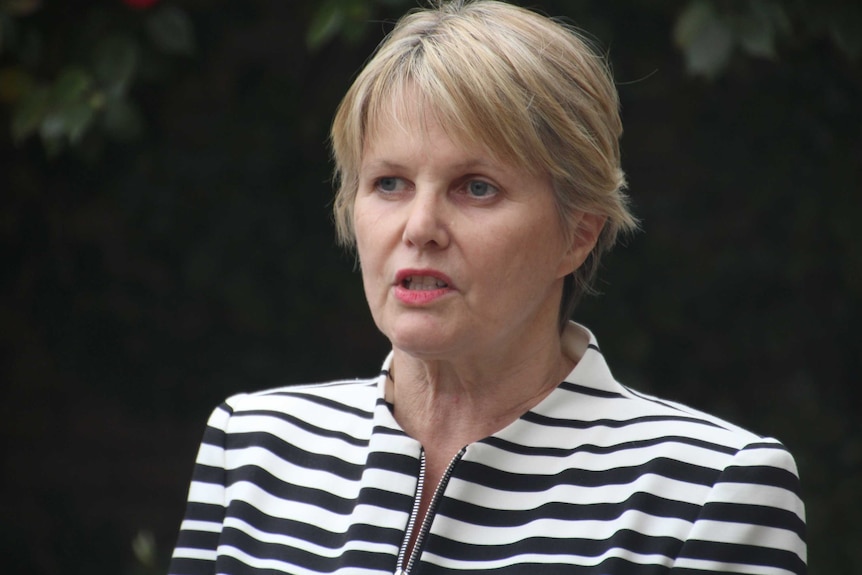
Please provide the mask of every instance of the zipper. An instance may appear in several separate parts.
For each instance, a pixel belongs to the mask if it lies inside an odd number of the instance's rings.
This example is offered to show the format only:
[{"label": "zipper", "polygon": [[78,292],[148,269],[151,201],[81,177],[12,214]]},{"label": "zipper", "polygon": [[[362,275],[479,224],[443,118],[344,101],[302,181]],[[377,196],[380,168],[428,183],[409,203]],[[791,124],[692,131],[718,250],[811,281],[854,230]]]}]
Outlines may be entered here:
[{"label": "zipper", "polygon": [[[419,477],[413,507],[408,522],[405,536],[398,554],[394,575],[409,575],[415,562],[420,554],[422,545],[431,525],[434,516],[436,512],[436,508],[454,469],[455,465],[461,458],[466,450],[464,446],[450,461],[439,483],[436,488],[416,538],[410,557],[406,558],[406,552],[413,532],[415,528],[425,484],[425,477],[427,464],[424,448],[421,453]],[[405,566],[405,557],[408,561]]]}]

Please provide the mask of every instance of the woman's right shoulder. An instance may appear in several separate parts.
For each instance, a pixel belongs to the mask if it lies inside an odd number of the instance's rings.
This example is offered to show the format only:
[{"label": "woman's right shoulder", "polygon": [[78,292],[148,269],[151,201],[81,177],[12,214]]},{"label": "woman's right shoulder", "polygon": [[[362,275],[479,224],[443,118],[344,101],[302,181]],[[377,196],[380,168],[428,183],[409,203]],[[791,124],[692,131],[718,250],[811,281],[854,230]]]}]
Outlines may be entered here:
[{"label": "woman's right shoulder", "polygon": [[378,377],[365,379],[347,379],[316,383],[294,384],[257,391],[238,393],[230,396],[214,409],[209,422],[221,428],[226,428],[228,420],[240,417],[293,417],[301,419],[338,416],[371,417],[377,403],[378,389]]}]

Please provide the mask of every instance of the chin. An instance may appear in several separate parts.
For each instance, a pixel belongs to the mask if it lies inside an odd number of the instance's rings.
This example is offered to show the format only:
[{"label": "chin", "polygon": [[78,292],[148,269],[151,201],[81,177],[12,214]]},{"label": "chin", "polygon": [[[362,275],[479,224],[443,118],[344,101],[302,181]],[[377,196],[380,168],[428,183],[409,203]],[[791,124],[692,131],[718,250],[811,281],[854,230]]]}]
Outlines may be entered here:
[{"label": "chin", "polygon": [[393,347],[414,357],[430,359],[448,357],[457,346],[455,338],[440,326],[423,321],[424,325],[400,325],[397,329],[383,330],[384,335],[388,338]]}]

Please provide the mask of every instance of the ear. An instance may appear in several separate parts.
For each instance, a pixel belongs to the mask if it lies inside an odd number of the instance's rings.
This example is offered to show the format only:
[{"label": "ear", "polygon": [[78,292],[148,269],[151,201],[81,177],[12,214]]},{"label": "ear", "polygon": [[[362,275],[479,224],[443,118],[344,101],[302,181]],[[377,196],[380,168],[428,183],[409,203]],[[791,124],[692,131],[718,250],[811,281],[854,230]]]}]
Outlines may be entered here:
[{"label": "ear", "polygon": [[569,247],[561,264],[561,276],[567,275],[578,269],[584,262],[595,246],[606,222],[606,216],[582,212],[571,237]]}]

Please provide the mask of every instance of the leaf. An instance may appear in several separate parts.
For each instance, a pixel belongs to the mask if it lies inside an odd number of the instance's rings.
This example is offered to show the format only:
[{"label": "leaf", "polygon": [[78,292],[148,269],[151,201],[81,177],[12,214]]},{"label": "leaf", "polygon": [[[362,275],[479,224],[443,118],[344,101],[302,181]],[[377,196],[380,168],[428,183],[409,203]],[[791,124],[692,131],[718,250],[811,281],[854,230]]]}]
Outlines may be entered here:
[{"label": "leaf", "polygon": [[68,102],[62,106],[51,109],[44,117],[39,128],[40,135],[44,142],[68,140],[72,144],[78,143],[93,120],[95,111],[86,99],[73,102]]},{"label": "leaf", "polygon": [[123,95],[127,90],[136,70],[138,59],[138,46],[130,37],[123,35],[117,35],[106,38],[97,45],[93,69],[96,78],[104,88],[108,96],[115,97]]},{"label": "leaf", "polygon": [[754,56],[772,59],[776,58],[776,39],[779,34],[788,34],[791,29],[790,21],[784,6],[768,0],[752,0],[748,5],[748,10],[735,21],[735,30],[739,44],[746,53]]},{"label": "leaf", "polygon": [[716,13],[711,3],[701,0],[697,0],[689,5],[678,18],[674,31],[674,39],[683,52],[685,57],[687,70],[692,74],[713,78],[725,69],[733,49],[734,37],[728,23]]},{"label": "leaf", "polygon": [[748,17],[744,17],[738,21],[735,29],[739,44],[745,52],[751,55],[764,58],[772,59],[776,56],[775,43],[775,32],[771,25],[768,21],[764,21]]},{"label": "leaf", "polygon": [[170,5],[164,5],[150,15],[146,23],[146,28],[150,38],[158,50],[166,54],[188,56],[195,52],[195,42],[193,25],[186,12],[176,6]]},{"label": "leaf", "polygon": [[95,116],[95,111],[92,105],[88,102],[80,101],[69,106],[63,110],[66,133],[70,143],[75,144],[79,143],[81,139],[91,124]]},{"label": "leaf", "polygon": [[56,106],[61,106],[81,101],[86,98],[92,85],[92,78],[88,72],[80,67],[73,66],[69,66],[63,69],[63,70],[52,88],[52,103]]},{"label": "leaf", "polygon": [[366,24],[370,16],[370,8],[368,3],[363,0],[353,0],[344,6],[346,21],[341,27],[341,33],[344,39],[349,43],[355,44],[364,38],[367,30]]},{"label": "leaf", "polygon": [[329,1],[320,6],[312,18],[306,37],[306,44],[310,50],[317,50],[336,35],[342,29],[344,21],[344,12],[341,6],[337,2]]},{"label": "leaf", "polygon": [[43,140],[53,140],[62,138],[66,134],[65,123],[63,115],[57,112],[51,111],[44,116],[40,125],[39,132]]},{"label": "leaf", "polygon": [[678,47],[685,49],[694,41],[707,21],[715,18],[715,13],[711,3],[701,0],[697,0],[690,3],[678,17],[674,29],[674,40]]}]

